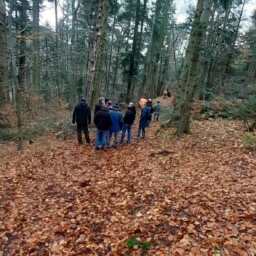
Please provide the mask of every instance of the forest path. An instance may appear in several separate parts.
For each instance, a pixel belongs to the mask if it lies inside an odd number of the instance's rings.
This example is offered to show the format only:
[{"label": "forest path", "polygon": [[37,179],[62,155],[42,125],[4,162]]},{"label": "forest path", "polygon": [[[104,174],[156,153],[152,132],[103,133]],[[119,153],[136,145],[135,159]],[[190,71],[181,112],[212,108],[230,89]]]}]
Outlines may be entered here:
[{"label": "forest path", "polygon": [[33,144],[27,146],[23,152],[14,152],[12,146],[5,146],[1,156],[0,171],[0,233],[0,255],[141,255],[141,248],[130,249],[126,247],[125,241],[136,233],[142,241],[150,241],[152,245],[147,255],[256,255],[256,227],[255,223],[256,207],[256,163],[255,152],[248,151],[241,146],[242,124],[238,121],[216,120],[214,121],[193,121],[192,126],[192,134],[177,138],[172,136],[172,129],[167,129],[155,134],[160,124],[153,124],[146,130],[146,140],[135,139],[136,130],[133,131],[133,139],[131,144],[103,151],[94,151],[93,145],[78,146],[75,138],[68,140],[57,140],[51,137],[40,138]]}]

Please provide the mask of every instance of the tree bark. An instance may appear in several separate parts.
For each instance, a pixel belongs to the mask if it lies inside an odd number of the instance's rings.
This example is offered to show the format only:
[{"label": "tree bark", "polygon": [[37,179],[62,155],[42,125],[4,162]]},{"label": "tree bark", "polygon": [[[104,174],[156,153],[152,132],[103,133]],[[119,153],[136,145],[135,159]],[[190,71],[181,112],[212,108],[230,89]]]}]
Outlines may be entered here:
[{"label": "tree bark", "polygon": [[162,54],[163,49],[163,45],[166,34],[168,21],[169,20],[170,0],[157,0],[152,31],[151,40],[146,56],[146,60],[144,68],[143,80],[142,85],[142,95],[146,97],[153,97],[157,96],[158,84],[158,78],[159,74],[158,72],[159,68],[159,64]]},{"label": "tree bark", "polygon": [[22,129],[22,125],[21,104],[21,95],[20,91],[18,78],[16,73],[17,71],[16,60],[14,48],[14,41],[12,33],[12,25],[13,23],[12,18],[12,14],[14,6],[14,0],[10,0],[10,7],[8,13],[8,33],[9,31],[8,39],[8,43],[11,55],[11,59],[10,68],[11,74],[15,87],[15,101],[16,107],[17,127],[17,151],[22,150],[23,134]]},{"label": "tree bark", "polygon": [[178,96],[177,98],[178,102],[177,106],[178,108],[178,112],[179,120],[177,128],[177,135],[180,135],[184,133],[189,133],[189,119],[191,106],[196,87],[196,82],[199,60],[199,55],[204,43],[206,30],[208,24],[211,8],[212,8],[213,0],[198,0],[195,16],[193,23],[188,46],[186,51],[185,62],[182,70],[180,83],[179,84]]},{"label": "tree bark", "polygon": [[76,57],[75,50],[76,40],[77,27],[76,29],[77,23],[77,15],[80,5],[80,0],[78,2],[76,6],[75,5],[76,0],[72,0],[72,16],[71,35],[71,44],[70,48],[71,64],[71,73],[70,90],[69,101],[72,106],[76,101],[77,91],[76,85],[77,81],[77,75],[76,69],[77,71],[76,65],[77,67],[75,55]]},{"label": "tree bark", "polygon": [[256,69],[256,53],[255,51],[251,58],[248,69],[247,76],[247,83],[249,84],[253,84],[254,82],[255,73]]},{"label": "tree bark", "polygon": [[7,92],[7,87],[8,89],[7,81],[7,72],[8,64],[10,56],[9,52],[7,48],[7,28],[6,15],[5,0],[0,0],[0,106],[1,106],[8,101]]},{"label": "tree bark", "polygon": [[90,105],[95,105],[100,94],[100,81],[102,64],[103,50],[105,44],[105,40],[107,24],[108,14],[109,8],[109,4],[108,0],[101,0],[99,4],[97,21],[95,33],[96,38],[93,46],[90,53],[90,57],[88,67],[86,81],[86,86],[85,90],[89,97],[89,101]]},{"label": "tree bark", "polygon": [[33,0],[33,39],[32,43],[33,47],[32,60],[32,65],[34,68],[33,67],[32,78],[33,85],[34,87],[37,95],[41,94],[40,93],[40,70],[38,65],[39,61],[39,50],[40,52],[39,43],[39,6],[40,8],[39,0]]},{"label": "tree bark", "polygon": [[129,67],[128,78],[127,89],[126,100],[127,104],[131,99],[131,90],[134,77],[136,71],[135,68],[135,62],[136,54],[138,46],[139,33],[138,32],[139,23],[140,15],[140,0],[137,0],[136,3],[136,7],[135,22],[133,36],[132,50]]},{"label": "tree bark", "polygon": [[20,19],[20,48],[19,67],[19,72],[18,77],[20,89],[23,91],[25,89],[26,85],[26,36],[27,16],[27,2],[26,0],[22,0],[21,2]]}]

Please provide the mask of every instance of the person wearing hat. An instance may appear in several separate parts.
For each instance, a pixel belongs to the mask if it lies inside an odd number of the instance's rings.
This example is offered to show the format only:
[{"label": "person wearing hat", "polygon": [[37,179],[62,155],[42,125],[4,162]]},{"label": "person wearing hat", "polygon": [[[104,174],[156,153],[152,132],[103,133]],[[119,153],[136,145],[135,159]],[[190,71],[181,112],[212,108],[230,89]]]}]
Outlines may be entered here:
[{"label": "person wearing hat", "polygon": [[109,111],[109,115],[110,113],[112,123],[110,128],[109,133],[108,146],[110,146],[111,138],[112,138],[112,134],[114,134],[114,142],[113,147],[115,147],[118,145],[118,141],[119,131],[122,130],[122,124],[123,126],[122,119],[123,121],[123,116],[121,112],[118,104],[116,103]]},{"label": "person wearing hat", "polygon": [[146,108],[147,107],[149,113],[148,118],[148,128],[151,122],[153,111],[152,100],[150,99],[149,98],[146,104]]},{"label": "person wearing hat", "polygon": [[82,130],[84,133],[87,143],[90,143],[89,133],[88,126],[91,122],[91,112],[90,108],[86,102],[86,98],[83,96],[82,96],[79,104],[75,106],[73,113],[72,123],[77,123],[77,135],[78,143],[81,144],[83,143],[82,136]]},{"label": "person wearing hat", "polygon": [[94,117],[97,113],[97,112],[101,110],[102,106],[102,104],[103,106],[105,101],[104,97],[100,97],[98,100],[98,104],[95,106],[94,115]]},{"label": "person wearing hat", "polygon": [[107,133],[109,130],[112,124],[110,115],[107,109],[107,106],[103,105],[102,104],[101,110],[97,112],[97,113],[94,117],[94,122],[97,128],[95,143],[95,149],[98,150],[99,148],[99,143],[101,140],[101,145],[102,149],[105,149],[106,141],[107,137]]},{"label": "person wearing hat", "polygon": [[139,139],[142,131],[142,136],[141,138],[145,139],[145,128],[148,127],[148,122],[149,116],[150,114],[148,109],[146,105],[146,102],[148,101],[144,101],[143,103],[142,101],[141,108],[141,113],[139,123],[138,134],[137,136]]},{"label": "person wearing hat", "polygon": [[111,100],[110,100],[108,100],[107,105],[106,103],[108,111],[114,106],[112,106],[113,104]]},{"label": "person wearing hat", "polygon": [[156,101],[158,102],[154,105],[153,110],[154,118],[154,122],[158,122],[159,117],[161,108],[160,105],[160,101]]},{"label": "person wearing hat", "polygon": [[130,143],[131,137],[132,125],[135,119],[136,113],[135,107],[133,102],[130,102],[128,106],[128,108],[125,114],[124,119],[123,128],[122,126],[121,142],[125,141],[124,140],[125,134],[127,129],[127,143]]}]

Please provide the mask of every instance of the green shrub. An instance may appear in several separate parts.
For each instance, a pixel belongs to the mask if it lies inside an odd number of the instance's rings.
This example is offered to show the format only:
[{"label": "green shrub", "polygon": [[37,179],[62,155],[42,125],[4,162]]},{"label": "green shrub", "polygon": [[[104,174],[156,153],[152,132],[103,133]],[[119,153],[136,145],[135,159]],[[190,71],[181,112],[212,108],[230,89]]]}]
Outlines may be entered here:
[{"label": "green shrub", "polygon": [[139,237],[137,234],[131,237],[126,240],[126,245],[129,249],[133,249],[136,245],[139,248],[141,248],[141,256],[145,256],[148,252],[148,251],[150,248],[152,244],[149,242],[141,241],[140,242]]},{"label": "green shrub", "polygon": [[245,148],[250,149],[256,150],[256,136],[252,134],[247,133],[245,134],[244,135],[242,139],[242,144],[243,144]]},{"label": "green shrub", "polygon": [[9,129],[4,128],[0,128],[0,143],[5,143],[11,140],[12,140],[13,136],[9,131]]},{"label": "green shrub", "polygon": [[237,106],[236,111],[237,116],[243,119],[255,119],[256,121],[256,95],[252,95],[245,99],[239,102],[237,102]]}]

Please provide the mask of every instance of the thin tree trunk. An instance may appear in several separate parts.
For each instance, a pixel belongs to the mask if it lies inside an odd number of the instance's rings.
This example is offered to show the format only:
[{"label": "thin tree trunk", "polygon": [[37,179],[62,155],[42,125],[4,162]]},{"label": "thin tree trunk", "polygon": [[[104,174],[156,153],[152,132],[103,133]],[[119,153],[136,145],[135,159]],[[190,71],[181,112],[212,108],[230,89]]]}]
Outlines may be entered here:
[{"label": "thin tree trunk", "polygon": [[8,87],[7,82],[7,71],[10,55],[7,48],[7,28],[8,30],[6,23],[6,15],[5,0],[0,0],[0,106],[7,102],[8,98],[7,96],[7,92],[6,92]]},{"label": "thin tree trunk", "polygon": [[60,83],[60,65],[59,61],[60,55],[60,49],[59,36],[59,32],[58,15],[58,0],[54,0],[55,8],[55,34],[56,52],[56,65],[55,63],[56,73],[55,79],[56,85],[56,94],[59,104],[59,106],[61,106],[60,99],[61,101]]},{"label": "thin tree trunk", "polygon": [[254,82],[255,73],[256,69],[256,53],[254,53],[251,58],[251,59],[248,70],[247,83],[249,84],[253,84]]},{"label": "thin tree trunk", "polygon": [[19,73],[18,77],[20,89],[23,90],[25,89],[26,85],[26,28],[27,24],[26,23],[27,19],[26,8],[26,1],[24,0],[22,0],[21,4],[20,17],[20,21],[21,23],[20,28],[21,32],[20,33],[20,48],[19,67]]},{"label": "thin tree trunk", "polygon": [[135,67],[135,58],[137,50],[138,44],[139,35],[138,32],[139,23],[140,13],[140,0],[137,0],[136,5],[136,10],[135,21],[133,37],[132,50],[130,62],[129,66],[128,79],[127,89],[126,100],[127,104],[131,99],[131,90],[135,72],[136,72]]},{"label": "thin tree trunk", "polygon": [[[141,50],[143,46],[143,41],[142,41],[144,26],[144,24],[146,16],[146,12],[147,4],[148,0],[144,0],[143,7],[140,15],[141,19],[140,24],[140,29],[138,37],[138,44],[137,49],[135,55],[134,69],[136,72],[136,73],[138,72],[139,62],[140,62]],[[132,84],[130,95],[131,95],[131,100],[133,99],[135,90],[136,81],[135,80]]]},{"label": "thin tree trunk", "polygon": [[[114,36],[116,24],[116,15],[114,15],[113,19],[112,32],[110,44],[110,48],[109,59],[105,61],[109,63],[105,66],[107,66],[106,70],[107,68],[106,77],[106,88],[105,86],[106,90],[105,89],[106,93],[107,98],[109,96],[110,80],[110,76],[112,64],[112,56],[113,50]],[[115,2],[115,6],[117,2],[117,0]]]},{"label": "thin tree trunk", "polygon": [[236,28],[234,32],[234,34],[231,47],[230,52],[228,55],[225,67],[223,70],[222,75],[222,80],[221,78],[222,84],[223,87],[224,83],[225,77],[228,71],[231,61],[232,58],[234,54],[235,45],[238,35],[239,29],[241,22],[242,16],[244,11],[244,7],[246,2],[246,0],[243,1],[243,2],[241,11],[239,15],[238,22]]},{"label": "thin tree trunk", "polygon": [[33,47],[32,62],[32,66],[34,66],[32,75],[32,79],[33,85],[37,94],[39,95],[40,91],[40,72],[38,64],[39,62],[39,9],[40,3],[39,5],[39,0],[33,0],[33,42],[32,40]]},{"label": "thin tree trunk", "polygon": [[144,96],[149,97],[153,97],[157,96],[158,84],[157,85],[159,73],[158,75],[160,57],[161,57],[162,53],[164,40],[166,36],[167,26],[169,18],[170,0],[157,0],[156,5],[155,13],[154,22],[152,30],[151,40],[146,57],[146,61],[144,70],[143,79],[142,91]]},{"label": "thin tree trunk", "polygon": [[17,151],[22,150],[23,135],[22,128],[21,104],[21,95],[19,85],[19,83],[16,72],[17,72],[16,60],[14,48],[14,41],[12,33],[12,25],[13,23],[12,18],[12,14],[14,6],[14,4],[13,0],[11,0],[10,4],[10,8],[8,12],[8,26],[9,34],[8,43],[11,55],[11,61],[10,66],[11,74],[15,87],[15,101],[16,107],[17,127]]},{"label": "thin tree trunk", "polygon": [[76,40],[76,31],[77,19],[77,15],[80,5],[80,0],[78,2],[76,6],[75,5],[76,0],[72,0],[72,19],[71,34],[71,38],[70,55],[69,55],[71,58],[71,75],[70,94],[70,100],[69,100],[72,106],[76,101],[77,89],[76,87],[77,79],[76,73],[77,74],[76,70],[77,70],[76,66],[76,62],[75,55],[76,57],[75,51],[75,47],[76,43],[75,38]]}]

